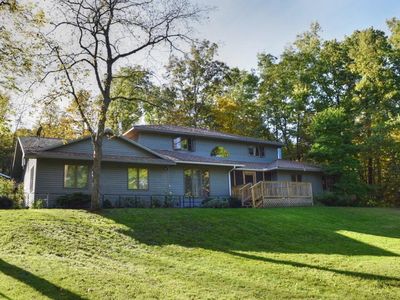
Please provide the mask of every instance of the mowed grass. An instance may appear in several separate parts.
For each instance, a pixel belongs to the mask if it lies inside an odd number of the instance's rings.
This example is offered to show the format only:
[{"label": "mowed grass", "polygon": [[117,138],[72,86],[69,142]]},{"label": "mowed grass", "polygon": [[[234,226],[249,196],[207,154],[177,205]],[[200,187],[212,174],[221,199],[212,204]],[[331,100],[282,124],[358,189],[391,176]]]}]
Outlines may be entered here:
[{"label": "mowed grass", "polygon": [[372,299],[400,299],[400,210],[390,209],[313,207],[309,208],[262,209],[126,209],[106,210],[99,214],[75,210],[26,210],[0,211],[0,299],[134,299],[275,299],[279,298]]}]

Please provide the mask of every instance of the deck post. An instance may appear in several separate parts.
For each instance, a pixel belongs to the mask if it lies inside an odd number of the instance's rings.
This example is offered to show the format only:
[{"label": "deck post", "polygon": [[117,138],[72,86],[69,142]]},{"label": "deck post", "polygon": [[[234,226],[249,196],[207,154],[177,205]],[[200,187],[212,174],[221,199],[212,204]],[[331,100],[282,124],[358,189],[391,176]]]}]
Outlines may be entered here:
[{"label": "deck post", "polygon": [[264,205],[264,200],[265,196],[264,187],[265,182],[263,181],[261,184],[261,188],[262,202],[263,207]]},{"label": "deck post", "polygon": [[287,199],[289,199],[291,195],[290,190],[290,188],[289,181],[286,182],[287,188]]},{"label": "deck post", "polygon": [[255,208],[256,207],[255,202],[255,194],[253,186],[254,187],[253,185],[251,188],[251,193],[253,208]]}]

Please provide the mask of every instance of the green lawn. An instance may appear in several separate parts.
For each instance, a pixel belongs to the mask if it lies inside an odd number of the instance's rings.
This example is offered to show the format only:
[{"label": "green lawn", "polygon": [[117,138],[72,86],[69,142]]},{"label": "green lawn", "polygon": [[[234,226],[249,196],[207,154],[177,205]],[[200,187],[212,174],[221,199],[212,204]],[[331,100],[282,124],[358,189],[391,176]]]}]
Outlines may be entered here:
[{"label": "green lawn", "polygon": [[42,298],[65,299],[130,299],[134,298],[223,299],[327,298],[342,299],[400,299],[400,210],[390,209],[313,207],[309,208],[262,209],[126,209],[107,210],[99,214],[70,210],[24,210],[0,211],[0,299],[38,299]]}]

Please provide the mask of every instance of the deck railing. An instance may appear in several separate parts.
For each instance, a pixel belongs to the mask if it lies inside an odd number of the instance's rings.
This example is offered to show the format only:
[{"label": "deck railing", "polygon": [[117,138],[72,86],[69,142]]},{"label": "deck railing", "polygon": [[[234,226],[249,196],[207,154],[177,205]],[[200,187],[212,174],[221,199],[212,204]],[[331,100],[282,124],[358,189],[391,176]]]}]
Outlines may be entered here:
[{"label": "deck railing", "polygon": [[241,200],[242,204],[243,207],[248,206],[251,204],[252,195],[251,190],[252,185],[253,184],[249,183],[244,185],[239,185],[232,188],[232,195],[233,197]]},{"label": "deck railing", "polygon": [[311,183],[307,182],[300,182],[266,181],[261,181],[250,187],[253,208],[254,207],[286,206],[312,205],[313,201],[312,187]]}]

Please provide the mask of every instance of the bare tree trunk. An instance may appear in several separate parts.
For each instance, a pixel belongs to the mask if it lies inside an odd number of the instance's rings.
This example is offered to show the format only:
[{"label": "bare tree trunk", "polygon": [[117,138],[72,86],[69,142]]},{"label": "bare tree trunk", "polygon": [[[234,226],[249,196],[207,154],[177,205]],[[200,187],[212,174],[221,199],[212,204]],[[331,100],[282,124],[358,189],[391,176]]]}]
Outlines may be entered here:
[{"label": "bare tree trunk", "polygon": [[98,133],[92,140],[94,152],[93,153],[92,177],[92,182],[91,205],[91,210],[99,210],[101,207],[100,203],[101,197],[100,188],[101,172],[102,150],[102,146],[103,134]]},{"label": "bare tree trunk", "polygon": [[[101,166],[103,153],[102,151],[102,147],[104,135],[106,119],[107,111],[110,102],[109,100],[109,96],[107,95],[104,100],[100,113],[100,116],[97,128],[97,133],[93,136],[92,134],[93,151],[94,149],[93,155],[92,178],[91,210],[97,210],[101,209],[101,190],[100,192],[101,184],[100,185],[101,177]],[[110,89],[106,87],[106,92],[109,93]],[[109,88],[110,83],[105,85]]]},{"label": "bare tree trunk", "polygon": [[[54,14],[54,29],[45,38],[51,54],[57,58],[57,63],[52,63],[56,70],[51,70],[44,76],[43,80],[51,73],[63,72],[66,80],[66,92],[74,98],[79,112],[91,135],[93,150],[93,163],[91,173],[92,190],[91,209],[96,210],[101,209],[101,193],[100,189],[103,140],[108,108],[111,102],[121,98],[133,101],[141,101],[134,98],[111,95],[113,76],[113,67],[119,61],[151,49],[157,45],[165,43],[175,48],[174,44],[176,39],[189,40],[186,20],[199,18],[203,10],[185,1],[178,0],[160,1],[143,1],[127,0],[83,1],[58,0],[55,10],[60,13]],[[98,102],[100,110],[96,115],[97,125],[93,124],[93,120],[87,115],[89,110],[82,106],[79,97],[79,90],[86,86],[86,79],[91,79],[96,82],[95,97],[93,102],[97,109]],[[69,27],[71,35],[76,39],[71,39],[70,44],[58,39],[59,32],[55,32],[62,27]],[[127,43],[123,52],[118,46]],[[57,20],[64,15],[63,20]],[[185,25],[183,30],[181,25]]]}]

